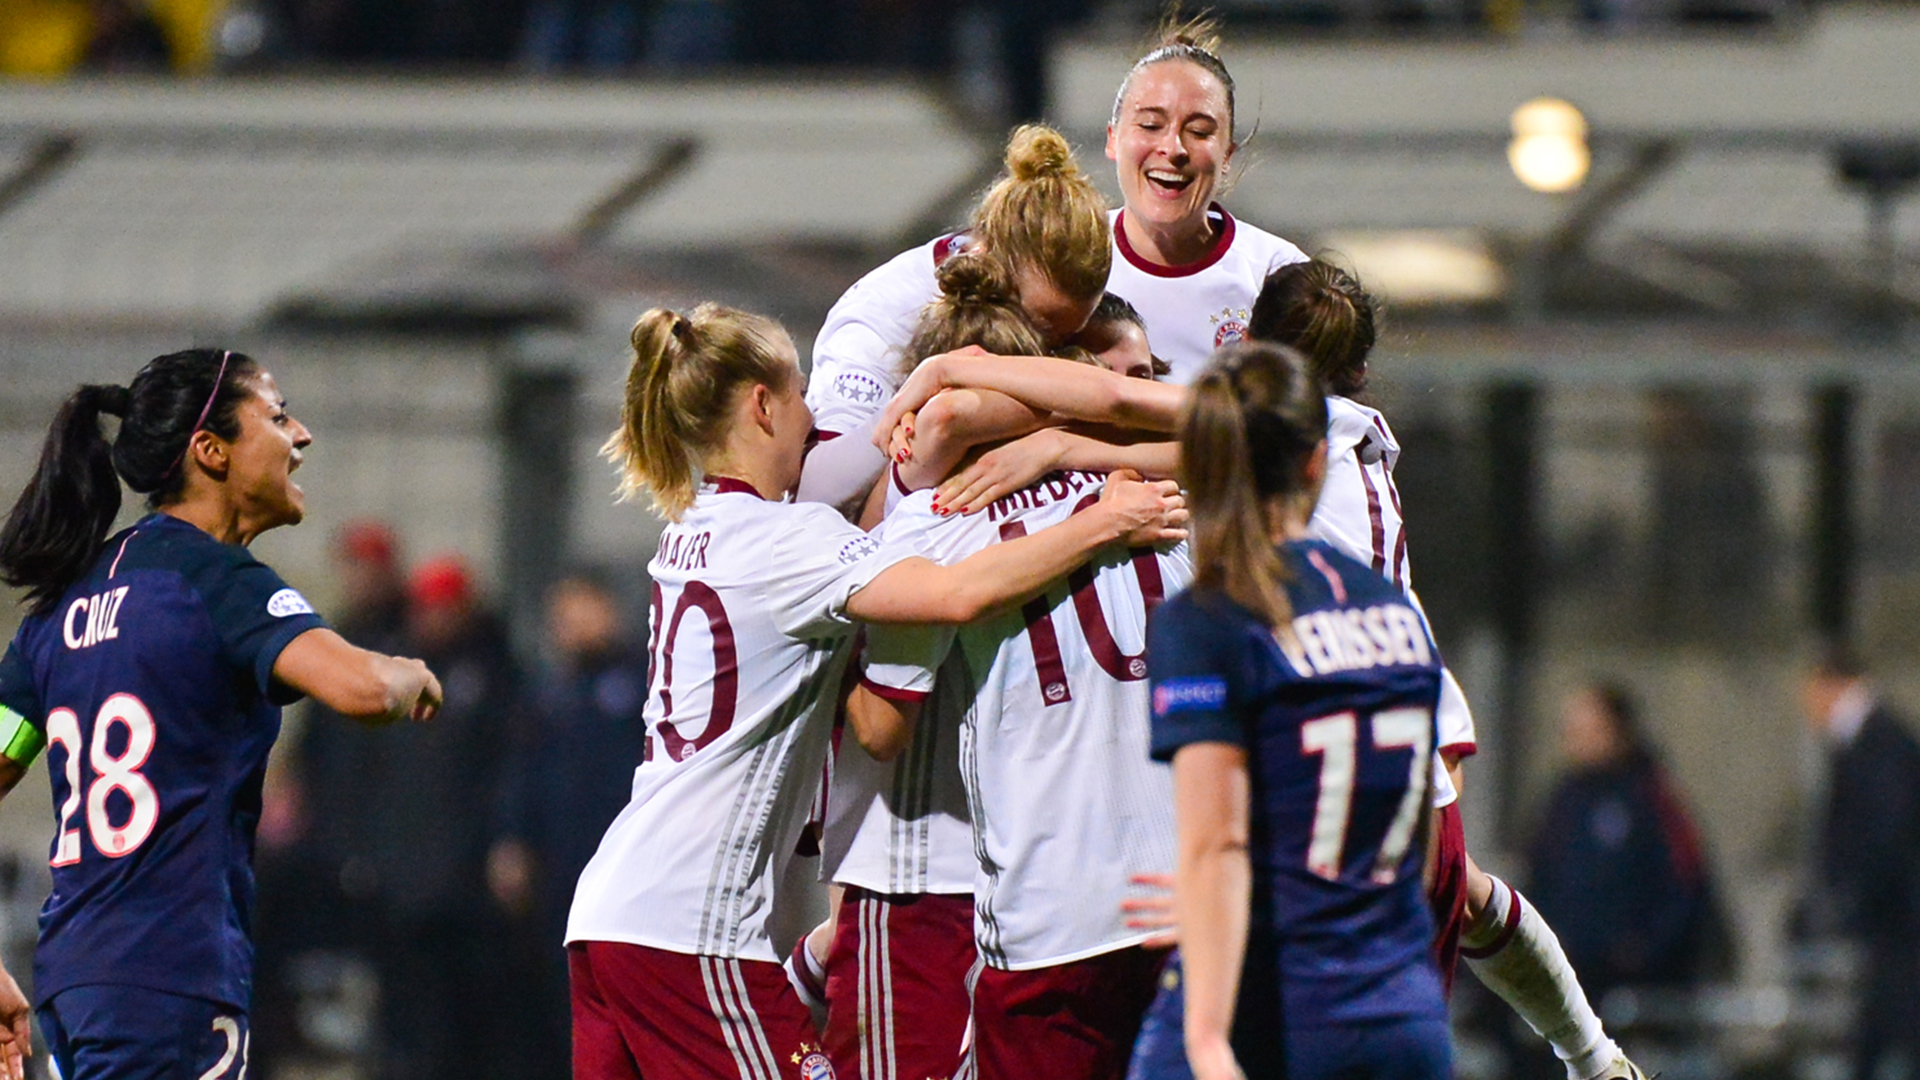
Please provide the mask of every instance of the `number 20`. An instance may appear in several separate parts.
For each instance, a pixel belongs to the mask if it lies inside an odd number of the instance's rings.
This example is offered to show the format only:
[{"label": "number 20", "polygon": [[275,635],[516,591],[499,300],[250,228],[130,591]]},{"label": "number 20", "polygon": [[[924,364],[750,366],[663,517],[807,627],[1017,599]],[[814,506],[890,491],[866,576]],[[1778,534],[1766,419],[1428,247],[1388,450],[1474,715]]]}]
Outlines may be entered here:
[{"label": "number 20", "polygon": [[[1319,789],[1308,849],[1308,870],[1327,880],[1340,878],[1357,768],[1358,716],[1350,711],[1306,722],[1301,729],[1302,753],[1321,755]],[[1382,885],[1392,882],[1412,840],[1426,798],[1431,761],[1432,719],[1430,711],[1417,706],[1383,711],[1372,716],[1370,725],[1373,747],[1382,750],[1403,748],[1412,749],[1407,788],[1383,840],[1370,879]]]},{"label": "number 20", "polygon": [[[96,715],[88,758],[96,778],[84,795],[87,828],[96,850],[111,858],[120,858],[138,849],[151,834],[159,816],[158,792],[138,770],[151,754],[157,737],[154,719],[144,704],[132,695],[121,693],[107,698]],[[57,868],[77,863],[82,855],[79,830],[68,825],[83,802],[80,759],[83,741],[77,715],[69,708],[58,708],[47,715],[47,741],[64,749],[64,774],[71,793],[62,805],[56,842],[50,865]],[[113,826],[107,810],[108,795],[118,789],[132,803],[131,815],[123,825]],[[117,724],[127,727],[128,744],[116,758],[107,748],[108,732]]]}]

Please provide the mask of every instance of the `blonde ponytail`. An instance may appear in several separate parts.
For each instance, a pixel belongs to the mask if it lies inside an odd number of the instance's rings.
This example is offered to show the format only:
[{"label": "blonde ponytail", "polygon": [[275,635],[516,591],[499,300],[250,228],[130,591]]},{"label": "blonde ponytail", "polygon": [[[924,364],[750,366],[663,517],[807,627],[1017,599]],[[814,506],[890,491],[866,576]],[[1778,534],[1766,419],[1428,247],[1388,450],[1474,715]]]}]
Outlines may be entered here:
[{"label": "blonde ponytail", "polygon": [[757,384],[784,390],[799,371],[780,346],[788,340],[784,330],[770,319],[707,302],[685,315],[663,307],[649,310],[636,322],[630,336],[633,353],[622,411],[622,424],[601,447],[601,455],[616,464],[621,474],[618,496],[624,501],[649,491],[655,510],[676,521],[692,502],[705,459],[724,443],[728,418],[736,393]]}]

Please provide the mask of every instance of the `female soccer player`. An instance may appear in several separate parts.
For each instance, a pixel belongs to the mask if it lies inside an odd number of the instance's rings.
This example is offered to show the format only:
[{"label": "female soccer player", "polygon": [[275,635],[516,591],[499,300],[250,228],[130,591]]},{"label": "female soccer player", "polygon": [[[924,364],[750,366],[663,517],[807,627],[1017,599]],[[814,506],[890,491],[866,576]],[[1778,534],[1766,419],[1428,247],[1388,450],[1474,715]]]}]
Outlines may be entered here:
[{"label": "female soccer player", "polygon": [[1106,284],[1111,263],[1105,200],[1080,168],[1062,135],[1044,126],[1022,126],[1010,136],[1005,157],[1007,173],[988,190],[974,210],[967,232],[944,236],[903,253],[861,278],[830,310],[815,344],[807,398],[822,433],[822,442],[810,452],[799,495],[804,500],[843,506],[865,496],[884,468],[884,459],[867,445],[872,420],[907,375],[901,359],[926,307],[939,296],[935,270],[950,256],[973,249],[997,261],[1014,282],[1020,304],[1050,346],[1063,343],[1086,323]]},{"label": "female soccer player", "polygon": [[[846,889],[833,924],[797,944],[789,968],[823,977],[827,1016],[823,1045],[843,1080],[940,1080],[953,1076],[959,1064],[970,1008],[967,978],[976,960],[973,930],[974,852],[972,826],[960,775],[957,715],[938,708],[905,739],[868,744],[858,718],[834,758],[822,846],[822,877]],[[937,270],[941,296],[928,308],[904,355],[912,359],[969,345],[1021,354],[1045,348],[998,263],[974,252],[948,258]],[[992,392],[957,392],[937,400],[926,423],[961,448],[984,425],[1029,430],[1042,418],[1035,411]],[[888,510],[910,491],[897,465],[882,482]],[[964,699],[968,690],[954,682],[941,693]],[[940,458],[950,466],[957,453]]]},{"label": "female soccer player", "polygon": [[645,710],[649,733],[631,801],[610,827],[580,881],[569,921],[576,1075],[602,1078],[657,1076],[766,1078],[827,1073],[807,1014],[780,967],[765,926],[817,784],[855,622],[966,622],[1038,590],[1108,543],[1177,539],[1184,515],[1172,486],[1113,480],[1087,513],[1018,544],[1002,545],[960,565],[943,567],[866,535],[823,504],[789,502],[813,426],[793,345],[777,323],[713,304],[684,315],[656,308],[637,322],[622,427],[606,444],[630,493],[645,489],[670,520],[652,563],[652,684]]},{"label": "female soccer player", "polygon": [[[440,703],[440,684],[422,663],[359,650],[327,628],[302,596],[246,550],[261,532],[302,521],[305,495],[291,477],[312,437],[289,413],[272,376],[244,354],[195,349],[155,358],[127,386],[84,386],[67,400],[54,420],[36,471],[0,531],[0,579],[26,589],[30,613],[0,664],[0,793],[11,789],[44,746],[57,748],[50,773],[56,810],[52,893],[42,912],[34,982],[42,1028],[61,1075],[73,1080],[153,1076],[240,1077],[246,1068],[251,977],[252,847],[268,753],[279,731],[280,707],[307,693],[334,711],[365,720],[428,719]],[[105,535],[120,506],[120,481],[148,498],[152,513],[109,541]],[[0,1004],[14,1028],[8,1054],[14,1075],[26,1046],[25,1019],[3,999],[18,996],[7,978]],[[121,420],[111,443],[100,431],[102,413]]]},{"label": "female soccer player", "polygon": [[1236,219],[1214,199],[1229,179],[1237,148],[1234,80],[1219,56],[1217,25],[1210,17],[1181,21],[1171,16],[1163,23],[1152,48],[1132,66],[1118,89],[1107,133],[1106,155],[1114,161],[1124,206],[1112,214],[1113,261],[1106,289],[1125,297],[1141,311],[1154,352],[1171,364],[1170,381],[1184,385],[1196,375],[1216,348],[1244,337],[1254,298],[1271,270],[1307,257],[1295,245]]},{"label": "female soccer player", "polygon": [[1250,343],[1227,348],[1196,382],[1180,430],[1186,484],[1195,505],[1194,588],[1168,601],[1152,618],[1148,644],[1155,758],[1172,762],[1179,845],[1176,890],[1184,984],[1185,1055],[1195,1078],[1360,1076],[1436,1080],[1450,1075],[1450,1044],[1443,993],[1428,949],[1432,930],[1421,881],[1439,678],[1438,653],[1404,594],[1372,570],[1309,535],[1307,524],[1326,473],[1326,406],[1321,388],[1298,353]]}]

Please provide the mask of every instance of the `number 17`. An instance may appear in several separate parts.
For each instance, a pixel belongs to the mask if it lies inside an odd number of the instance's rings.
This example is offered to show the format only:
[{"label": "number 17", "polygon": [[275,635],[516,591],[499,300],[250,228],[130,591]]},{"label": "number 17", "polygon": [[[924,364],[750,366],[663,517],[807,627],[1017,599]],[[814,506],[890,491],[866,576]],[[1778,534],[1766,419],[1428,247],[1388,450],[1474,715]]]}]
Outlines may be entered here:
[{"label": "number 17", "polygon": [[[1350,817],[1357,766],[1358,716],[1351,711],[1306,722],[1301,728],[1302,752],[1321,755],[1319,788],[1308,851],[1308,870],[1330,881],[1340,876]],[[1370,717],[1373,748],[1381,750],[1411,748],[1407,788],[1382,842],[1370,878],[1377,884],[1391,884],[1411,842],[1426,799],[1431,765],[1432,712],[1416,706],[1382,711]]]}]

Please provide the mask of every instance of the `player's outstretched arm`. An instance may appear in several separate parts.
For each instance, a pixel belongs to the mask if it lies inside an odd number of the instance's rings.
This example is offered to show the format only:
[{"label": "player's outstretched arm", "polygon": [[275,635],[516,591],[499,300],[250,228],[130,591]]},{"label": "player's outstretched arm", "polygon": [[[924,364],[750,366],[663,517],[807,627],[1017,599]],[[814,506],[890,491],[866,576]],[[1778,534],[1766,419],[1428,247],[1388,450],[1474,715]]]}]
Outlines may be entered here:
[{"label": "player's outstretched arm", "polygon": [[985,452],[941,483],[934,499],[935,508],[944,512],[977,513],[1000,498],[1029,485],[1050,472],[1063,469],[1097,472],[1130,470],[1152,479],[1171,479],[1178,473],[1179,445],[1169,441],[1114,444],[1070,430],[1047,427]]},{"label": "player's outstretched arm", "polygon": [[283,648],[272,670],[276,679],[310,696],[333,711],[362,721],[383,723],[410,717],[418,722],[431,719],[441,704],[442,690],[438,680],[422,661],[385,655],[354,646],[332,630],[322,627],[306,631]]},{"label": "player's outstretched arm", "polygon": [[1142,547],[1184,539],[1187,510],[1173,481],[1142,482],[1135,476],[1115,473],[1095,505],[1033,535],[991,545],[949,567],[919,558],[905,559],[882,572],[849,599],[846,610],[853,618],[868,622],[895,624],[963,624],[1028,598],[1084,562],[1096,550],[1116,541]]},{"label": "player's outstretched arm", "polygon": [[1180,926],[1185,999],[1184,1032],[1188,1056],[1196,1080],[1238,1080],[1242,1075],[1231,1049],[1230,1038],[1248,928],[1251,899],[1251,871],[1248,851],[1250,804],[1247,756],[1243,746],[1200,741],[1180,748],[1172,760],[1178,851],[1175,906]]},{"label": "player's outstretched arm", "polygon": [[978,388],[998,390],[1032,407],[1073,418],[1162,432],[1174,432],[1184,395],[1183,387],[1126,377],[1103,368],[1050,357],[1001,357],[971,348],[923,360],[882,413],[873,433],[875,444],[884,448],[901,416],[922,409],[941,389]]}]

